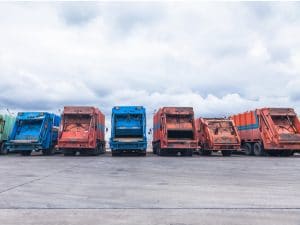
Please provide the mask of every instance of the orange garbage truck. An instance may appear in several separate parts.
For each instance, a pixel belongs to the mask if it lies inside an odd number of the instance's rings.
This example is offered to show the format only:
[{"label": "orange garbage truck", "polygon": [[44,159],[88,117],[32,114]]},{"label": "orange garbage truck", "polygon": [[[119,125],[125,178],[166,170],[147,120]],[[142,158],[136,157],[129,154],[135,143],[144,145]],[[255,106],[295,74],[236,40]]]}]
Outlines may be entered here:
[{"label": "orange garbage truck", "polygon": [[213,152],[221,151],[223,156],[231,156],[232,151],[236,151],[240,149],[240,138],[237,130],[234,123],[231,119],[223,118],[199,118],[196,120],[197,136],[199,152],[202,155],[209,155]]},{"label": "orange garbage truck", "polygon": [[172,153],[175,154],[179,153],[184,156],[192,156],[194,151],[197,149],[197,142],[195,124],[194,113],[193,108],[189,107],[163,107],[156,112],[153,119],[153,153],[159,155],[164,155]]},{"label": "orange garbage truck", "polygon": [[267,155],[272,155],[289,156],[300,150],[300,122],[293,108],[261,108],[231,116],[237,127],[241,139],[241,143],[246,155],[254,155],[258,156]]},{"label": "orange garbage truck", "polygon": [[82,155],[92,155],[96,156],[105,152],[105,117],[98,108],[86,106],[65,106],[62,114],[62,118],[60,128],[58,142],[58,148],[63,152],[65,156],[76,155],[77,151]]}]

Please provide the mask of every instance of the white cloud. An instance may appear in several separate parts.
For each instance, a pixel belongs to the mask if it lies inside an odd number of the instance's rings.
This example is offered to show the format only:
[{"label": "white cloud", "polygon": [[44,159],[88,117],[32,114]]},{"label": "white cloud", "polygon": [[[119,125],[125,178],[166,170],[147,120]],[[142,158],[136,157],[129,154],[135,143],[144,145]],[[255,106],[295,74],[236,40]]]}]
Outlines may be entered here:
[{"label": "white cloud", "polygon": [[131,3],[115,3],[1,3],[0,12],[0,78],[0,108],[10,108],[16,110],[47,110],[56,111],[64,105],[76,104],[83,105],[96,105],[108,116],[113,105],[137,104],[146,106],[150,117],[154,110],[165,105],[179,105],[194,106],[197,116],[221,116],[262,106],[285,106],[294,107],[300,112],[300,95],[299,90],[300,62],[300,18],[299,14],[300,4],[296,3]]}]

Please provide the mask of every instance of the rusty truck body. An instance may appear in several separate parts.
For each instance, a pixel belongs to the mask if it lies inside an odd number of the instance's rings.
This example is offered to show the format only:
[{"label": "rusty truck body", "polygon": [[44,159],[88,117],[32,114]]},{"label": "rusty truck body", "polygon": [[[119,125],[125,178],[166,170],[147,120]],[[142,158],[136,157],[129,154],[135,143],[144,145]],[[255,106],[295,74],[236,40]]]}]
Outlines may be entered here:
[{"label": "rusty truck body", "polygon": [[180,152],[181,155],[192,156],[193,152],[197,149],[197,141],[195,125],[194,112],[192,107],[163,107],[156,112],[154,116],[153,123],[153,153],[159,155],[164,155],[170,153],[174,153],[176,154]]},{"label": "rusty truck body", "polygon": [[63,109],[58,142],[58,148],[66,155],[74,155],[78,152],[84,155],[98,155],[105,152],[105,118],[98,108],[85,106],[68,106]]},{"label": "rusty truck body", "polygon": [[293,108],[262,108],[231,116],[237,127],[242,143],[242,147],[247,155],[253,155],[259,156],[268,154],[271,155],[276,155],[287,156],[291,155],[295,152],[300,150],[300,122]]},{"label": "rusty truck body", "polygon": [[201,155],[210,155],[214,151],[221,151],[223,156],[231,156],[232,151],[236,151],[240,149],[240,139],[239,135],[234,123],[231,119],[223,118],[198,118],[196,121],[197,135],[198,145],[199,151]]}]

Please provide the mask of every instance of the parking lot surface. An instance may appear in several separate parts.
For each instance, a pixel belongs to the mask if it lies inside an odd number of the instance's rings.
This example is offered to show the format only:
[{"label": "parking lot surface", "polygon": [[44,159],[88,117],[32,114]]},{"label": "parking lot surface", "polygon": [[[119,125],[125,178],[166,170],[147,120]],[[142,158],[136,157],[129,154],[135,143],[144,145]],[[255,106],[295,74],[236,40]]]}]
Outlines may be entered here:
[{"label": "parking lot surface", "polygon": [[248,157],[241,155],[234,155],[230,157],[223,157],[219,155],[207,157],[200,156],[186,157],[158,157],[150,153],[147,157],[128,156],[122,157],[111,157],[109,153],[96,157],[66,157],[59,155],[47,157],[38,155],[23,157],[16,154],[5,156],[0,156],[0,224],[132,224],[172,224],[176,225],[189,224],[300,224],[300,155],[289,157]]}]

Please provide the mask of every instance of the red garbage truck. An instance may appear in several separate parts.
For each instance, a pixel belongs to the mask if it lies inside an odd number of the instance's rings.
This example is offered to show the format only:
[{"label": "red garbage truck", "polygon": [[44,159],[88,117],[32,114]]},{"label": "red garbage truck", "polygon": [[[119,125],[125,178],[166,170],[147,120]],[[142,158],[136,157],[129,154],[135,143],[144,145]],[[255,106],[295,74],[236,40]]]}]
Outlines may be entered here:
[{"label": "red garbage truck", "polygon": [[293,155],[295,152],[300,150],[300,122],[293,108],[261,108],[231,116],[237,127],[241,139],[242,147],[244,150],[246,155],[253,155],[260,156],[269,154],[270,155],[275,155],[286,156]]},{"label": "red garbage truck", "polygon": [[201,155],[210,155],[214,151],[221,151],[223,156],[230,156],[233,151],[238,151],[240,148],[240,144],[241,144],[237,129],[236,128],[233,121],[229,119],[225,118],[198,118],[196,121],[197,137],[198,141],[198,145],[199,151]]},{"label": "red garbage truck", "polygon": [[86,106],[66,106],[63,111],[59,133],[58,148],[63,152],[65,156],[76,155],[77,151],[78,152],[83,155],[98,155],[105,152],[105,117],[98,108]]},{"label": "red garbage truck", "polygon": [[193,152],[197,149],[197,144],[194,114],[193,108],[189,107],[163,107],[156,112],[153,119],[153,153],[159,155],[165,155],[169,153],[179,153],[186,156],[192,156]]}]

